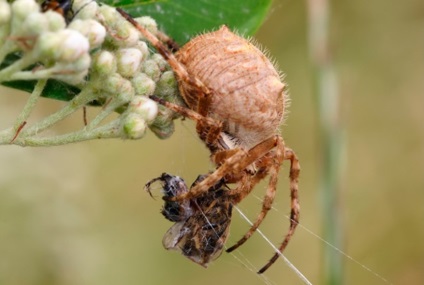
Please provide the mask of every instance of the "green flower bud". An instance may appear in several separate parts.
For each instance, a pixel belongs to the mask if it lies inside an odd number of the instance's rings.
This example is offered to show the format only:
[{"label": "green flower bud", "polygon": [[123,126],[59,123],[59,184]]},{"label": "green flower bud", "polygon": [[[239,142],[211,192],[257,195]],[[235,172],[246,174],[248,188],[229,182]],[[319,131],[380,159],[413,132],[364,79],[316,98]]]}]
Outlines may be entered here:
[{"label": "green flower bud", "polygon": [[167,62],[160,54],[156,53],[152,55],[151,58],[153,60],[156,62],[159,68],[162,72],[169,69],[169,66]]},{"label": "green flower bud", "polygon": [[157,81],[158,81],[161,75],[161,72],[159,67],[157,63],[153,60],[150,59],[143,62],[142,71],[146,74],[153,80],[156,82]]},{"label": "green flower bud", "polygon": [[98,52],[93,55],[93,64],[92,66],[93,70],[97,72],[102,75],[109,75],[115,73],[117,69],[117,63],[116,58],[114,54],[108,51],[103,50]]},{"label": "green flower bud", "polygon": [[138,74],[134,76],[131,80],[131,82],[135,90],[136,95],[140,95],[147,96],[153,95],[156,87],[156,85],[154,81],[144,73],[138,73]]},{"label": "green flower bud", "polygon": [[158,82],[157,83],[156,89],[154,94],[166,100],[171,97],[175,97],[178,93],[177,81],[176,80],[173,72],[171,71],[165,71],[161,76]]},{"label": "green flower bud", "polygon": [[146,131],[147,124],[146,123],[142,117],[143,116],[137,115],[139,114],[130,113],[122,118],[122,129],[124,134],[124,138],[133,139],[139,139],[143,137]]},{"label": "green flower bud", "polygon": [[53,31],[58,31],[66,28],[66,23],[62,15],[53,11],[48,11],[42,14],[45,15],[46,18],[48,23],[48,30]]},{"label": "green flower bud", "polygon": [[159,138],[162,139],[166,139],[170,137],[173,133],[175,129],[174,123],[172,119],[171,120],[166,116],[162,116],[161,114],[163,110],[162,106],[160,106],[159,111],[160,109],[159,114],[151,125],[149,125],[149,129]]},{"label": "green flower bud", "polygon": [[62,51],[60,50],[61,44],[61,38],[57,36],[57,33],[51,32],[43,32],[39,37],[34,48],[34,50],[39,56],[43,61],[59,58]]},{"label": "green flower bud", "polygon": [[110,94],[120,101],[125,103],[130,101],[134,96],[134,90],[131,84],[128,80],[124,78],[118,73],[115,73],[102,80],[103,85],[102,86],[104,91],[108,92]]}]

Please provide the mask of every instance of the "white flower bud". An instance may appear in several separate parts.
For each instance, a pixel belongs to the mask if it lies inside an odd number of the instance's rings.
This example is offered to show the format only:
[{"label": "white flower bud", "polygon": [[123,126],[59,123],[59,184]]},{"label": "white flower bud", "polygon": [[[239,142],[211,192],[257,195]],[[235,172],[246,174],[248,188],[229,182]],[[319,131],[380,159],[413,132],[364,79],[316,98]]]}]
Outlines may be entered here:
[{"label": "white flower bud", "polygon": [[119,49],[116,53],[117,57],[117,61],[118,71],[122,76],[127,77],[131,77],[135,75],[136,73],[140,68],[141,62],[143,58],[143,54],[142,53],[139,49],[133,48],[122,48],[124,49]]},{"label": "white flower bud", "polygon": [[148,124],[152,122],[156,117],[158,113],[158,107],[156,102],[144,96],[135,96],[131,101],[128,107],[128,112],[135,113],[141,116]]},{"label": "white flower bud", "polygon": [[158,29],[157,26],[157,24],[155,20],[149,16],[142,16],[134,19],[141,25],[151,32],[151,33],[156,34]]},{"label": "white flower bud", "polygon": [[62,39],[61,44],[61,49],[60,58],[57,60],[69,62],[73,61],[77,59],[84,54],[89,52],[89,43],[87,39],[83,35],[76,31],[67,29],[57,32]]},{"label": "white flower bud", "polygon": [[97,72],[102,75],[107,75],[115,73],[117,69],[117,62],[115,57],[114,54],[108,51],[102,50],[93,55],[93,63],[92,68]]},{"label": "white flower bud", "polygon": [[138,42],[140,37],[140,33],[127,21],[123,19],[117,23],[120,23],[116,25],[114,31],[115,33],[112,38],[113,43],[117,46],[124,47],[131,47],[135,46]]},{"label": "white flower bud", "polygon": [[73,30],[66,29],[55,32],[45,32],[40,35],[35,46],[34,50],[38,52],[41,60],[45,61],[49,59],[53,59],[58,61],[71,62],[76,60],[83,55],[88,53],[89,47],[88,40],[82,35],[78,32]]},{"label": "white flower bud", "polygon": [[131,80],[132,84],[135,89],[135,93],[138,95],[148,96],[153,95],[156,87],[156,85],[154,81],[144,73],[138,73],[138,74],[134,76]]},{"label": "white flower bud", "polygon": [[106,35],[106,28],[96,21],[91,19],[85,20],[76,19],[71,22],[68,27],[70,29],[78,31],[87,38],[88,38],[90,45],[91,49],[100,46],[103,42]]},{"label": "white flower bud", "polygon": [[72,7],[75,15],[74,19],[94,19],[99,8],[99,6],[97,2],[93,0],[74,0],[73,3]]},{"label": "white flower bud", "polygon": [[[36,12],[28,15],[25,19],[21,25],[20,30],[20,36],[28,36],[28,37],[37,35],[43,32],[48,30],[48,21],[46,15],[41,13]],[[62,22],[64,22],[63,19]]]},{"label": "white flower bud", "polygon": [[80,84],[84,82],[88,73],[88,69],[84,71],[70,74],[62,74],[64,75],[58,74],[51,77],[64,82],[65,82],[71,85],[75,85]]},{"label": "white flower bud", "polygon": [[136,45],[133,47],[139,49],[142,53],[143,54],[143,58],[147,58],[150,54],[149,49],[146,43],[147,42],[142,41],[138,41]]},{"label": "white flower bud", "polygon": [[147,124],[146,123],[141,116],[133,113],[126,115],[122,119],[122,128],[124,135],[125,133],[125,138],[134,139],[139,139],[143,137],[146,131]]},{"label": "white flower bud", "polygon": [[51,31],[58,31],[66,28],[66,23],[64,18],[63,17],[63,16],[56,12],[52,11],[48,11],[42,14],[45,15],[46,18],[48,23],[48,29]]},{"label": "white flower bud", "polygon": [[12,3],[12,6],[13,20],[21,23],[23,19],[24,19],[30,14],[35,12],[39,12],[39,5],[33,0],[17,0]]},{"label": "white flower bud", "polygon": [[117,9],[107,5],[101,5],[103,6],[99,7],[98,11],[104,18],[104,19],[107,23],[111,22],[112,23],[116,21],[119,16],[119,15],[116,10]]},{"label": "white flower bud", "polygon": [[61,42],[62,39],[57,36],[57,33],[51,32],[45,32],[39,35],[39,37],[34,48],[34,51],[37,52],[41,60],[46,60],[55,59],[59,57],[61,52],[60,48]]},{"label": "white flower bud", "polygon": [[9,4],[4,0],[0,0],[0,26],[7,24],[10,20],[11,18],[11,8]]}]

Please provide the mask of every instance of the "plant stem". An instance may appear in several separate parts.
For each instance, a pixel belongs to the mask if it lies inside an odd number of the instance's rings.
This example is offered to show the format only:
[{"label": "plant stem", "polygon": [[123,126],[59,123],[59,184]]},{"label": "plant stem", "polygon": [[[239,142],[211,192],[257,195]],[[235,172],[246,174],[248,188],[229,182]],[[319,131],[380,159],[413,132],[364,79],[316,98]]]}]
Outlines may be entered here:
[{"label": "plant stem", "polygon": [[[309,38],[310,52],[313,63],[314,92],[317,103],[319,118],[320,139],[321,149],[321,157],[319,169],[321,169],[321,186],[320,192],[322,196],[322,204],[324,224],[323,226],[324,230],[323,238],[328,242],[337,248],[342,249],[343,234],[342,221],[342,214],[340,210],[340,186],[344,166],[342,154],[345,147],[339,111],[339,102],[340,96],[338,89],[337,77],[332,60],[332,55],[329,48],[329,39],[328,30],[330,18],[329,0],[309,0]],[[343,284],[343,266],[342,257],[339,253],[328,247],[324,248],[324,284]]]},{"label": "plant stem", "polygon": [[55,146],[78,142],[95,139],[118,138],[121,133],[119,129],[119,120],[115,120],[103,126],[89,132],[85,130],[82,130],[75,132],[67,134],[50,137],[19,137],[12,143],[21,146],[38,146],[36,147],[45,146]]},{"label": "plant stem", "polygon": [[11,78],[13,74],[27,67],[33,63],[34,63],[34,59],[32,53],[27,53],[21,58],[16,61],[12,64],[1,70],[0,71],[0,82],[11,80]]},{"label": "plant stem", "polygon": [[28,99],[22,111],[17,118],[15,122],[14,127],[15,131],[27,120],[35,106],[48,80],[44,79],[43,80],[39,80],[35,86],[33,91],[31,95]]},{"label": "plant stem", "polygon": [[87,89],[82,91],[64,107],[55,113],[47,117],[33,126],[23,131],[22,130],[22,135],[27,137],[32,136],[43,131],[58,122],[64,119],[68,116],[84,106],[91,101],[92,101],[98,97],[92,93],[88,87]]}]

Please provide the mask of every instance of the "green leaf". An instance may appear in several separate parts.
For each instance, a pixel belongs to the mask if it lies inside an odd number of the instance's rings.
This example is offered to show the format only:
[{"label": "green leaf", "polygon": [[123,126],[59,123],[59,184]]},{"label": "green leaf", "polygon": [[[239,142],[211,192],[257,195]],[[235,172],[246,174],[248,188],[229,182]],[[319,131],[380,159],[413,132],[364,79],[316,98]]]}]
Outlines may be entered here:
[{"label": "green leaf", "polygon": [[[66,101],[70,100],[81,91],[76,87],[72,86],[63,82],[51,79],[47,83],[42,93],[42,96],[45,97],[58,100]],[[5,86],[24,91],[31,93],[33,90],[37,82],[36,80],[31,80],[27,81],[21,80],[16,81],[2,82],[1,84]],[[18,59],[19,59],[19,55],[15,54],[9,54],[5,59],[3,63],[1,63],[0,68],[4,68],[11,64]]]},{"label": "green leaf", "polygon": [[[155,19],[158,24],[159,28],[181,45],[185,43],[195,36],[206,31],[214,30],[225,24],[233,30],[246,36],[251,35],[257,30],[264,19],[270,7],[272,0],[164,0],[122,0],[118,1],[106,0],[102,2],[115,7],[120,7],[134,17],[143,16],[148,15]],[[80,92],[77,88],[56,80],[49,80],[41,96],[53,99],[68,101]],[[32,92],[36,82],[34,81],[14,81],[12,82],[2,82],[3,85],[28,92]],[[1,67],[3,68],[16,60],[16,56],[14,55],[9,57],[3,62]]]},{"label": "green leaf", "polygon": [[213,30],[224,24],[244,35],[251,35],[257,30],[264,19],[271,5],[272,0],[170,0],[135,0],[122,0],[118,1],[106,0],[105,3],[119,7],[123,9],[134,17],[148,15],[155,19],[162,30],[169,35],[179,43],[184,44],[194,36],[207,31]]}]

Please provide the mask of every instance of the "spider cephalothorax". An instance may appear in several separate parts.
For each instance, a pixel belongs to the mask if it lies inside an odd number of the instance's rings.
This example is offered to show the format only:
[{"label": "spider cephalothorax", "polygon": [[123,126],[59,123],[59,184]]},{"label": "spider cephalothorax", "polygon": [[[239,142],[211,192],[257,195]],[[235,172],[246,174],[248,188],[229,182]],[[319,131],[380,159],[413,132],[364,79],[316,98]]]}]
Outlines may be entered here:
[{"label": "spider cephalothorax", "polygon": [[[284,113],[286,102],[285,86],[275,68],[263,53],[247,40],[234,34],[225,26],[214,32],[204,34],[194,38],[180,49],[174,56],[160,40],[140,25],[122,10],[117,10],[140,31],[162,55],[166,59],[176,75],[181,95],[189,108],[182,107],[157,98],[152,98],[171,109],[196,122],[196,130],[200,138],[211,151],[211,159],[217,166],[216,170],[188,191],[180,195],[167,198],[174,201],[185,201],[205,194],[220,181],[236,185],[225,196],[235,204],[244,199],[262,179],[269,176],[269,181],[261,212],[249,231],[233,246],[226,251],[232,251],[242,244],[254,233],[265,217],[271,206],[275,196],[280,166],[284,160],[290,160],[290,183],[291,209],[289,230],[279,249],[282,253],[293,234],[299,219],[298,187],[299,163],[295,153],[284,145],[283,139],[278,133]],[[279,253],[275,253],[271,259],[259,272],[263,272],[278,259]]]}]

